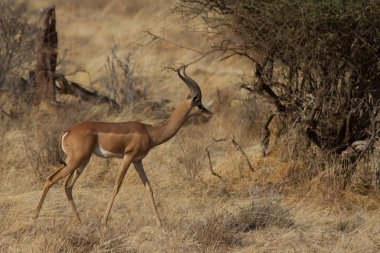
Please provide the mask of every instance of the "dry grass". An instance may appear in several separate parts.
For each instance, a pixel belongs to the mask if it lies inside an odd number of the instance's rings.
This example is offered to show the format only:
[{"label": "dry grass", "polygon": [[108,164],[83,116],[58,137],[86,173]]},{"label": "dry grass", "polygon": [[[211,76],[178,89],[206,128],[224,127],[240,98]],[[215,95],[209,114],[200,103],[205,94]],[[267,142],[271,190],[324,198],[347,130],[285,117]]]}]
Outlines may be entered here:
[{"label": "dry grass", "polygon": [[195,179],[201,172],[201,170],[205,168],[207,164],[204,147],[207,145],[207,139],[203,139],[193,140],[198,136],[202,136],[205,132],[197,125],[191,125],[186,127],[178,134],[178,138],[175,139],[175,143],[178,147],[178,151],[174,155],[175,157],[173,167],[178,167],[178,163],[180,166],[180,174],[183,170],[186,173],[183,173],[184,177],[191,179]]},{"label": "dry grass", "polygon": [[[237,81],[246,64],[233,58],[221,63],[199,65],[189,68],[189,72],[201,84],[206,102],[214,100],[214,116],[210,122],[198,125],[188,124],[169,142],[151,151],[144,161],[147,175],[151,182],[164,226],[162,229],[156,227],[148,196],[133,168],[129,170],[113,207],[108,228],[103,227],[100,222],[111,193],[120,162],[93,157],[72,191],[83,223],[80,227],[74,224],[62,185],[55,185],[48,194],[38,220],[33,223],[32,216],[40,196],[44,177],[55,170],[59,151],[59,135],[65,128],[78,121],[91,120],[123,121],[133,119],[154,123],[165,118],[179,100],[185,96],[185,89],[174,73],[161,72],[161,62],[168,63],[175,58],[184,61],[193,57],[190,53],[167,45],[159,44],[144,51],[137,60],[147,83],[154,85],[146,95],[158,104],[147,108],[139,105],[132,105],[117,113],[109,111],[107,107],[91,107],[66,97],[59,98],[74,106],[50,112],[31,112],[14,120],[5,117],[0,120],[0,146],[2,161],[0,165],[0,252],[376,252],[380,251],[380,197],[374,193],[336,192],[327,179],[334,173],[328,170],[315,181],[309,182],[310,176],[300,161],[283,161],[275,147],[268,158],[259,158],[258,128],[256,123],[262,115],[259,110],[252,113],[241,107],[242,103],[259,108],[260,101],[246,101],[243,94],[227,85]],[[126,5],[121,1],[80,1],[56,1],[61,48],[67,48],[72,59],[90,72],[94,80],[105,75],[104,68],[111,46],[111,36],[128,53],[128,42],[137,36],[145,26],[152,27],[160,13],[166,13],[167,1],[129,1]],[[255,172],[250,171],[240,153],[229,143],[219,143],[212,148],[213,168],[223,179],[211,175],[203,148],[214,139],[233,136],[244,149],[254,166]],[[30,5],[31,12],[44,5],[49,1],[37,1]],[[365,179],[366,171],[354,177],[353,185]],[[185,34],[194,46],[197,42],[197,35]],[[178,33],[178,25],[172,23],[169,35]],[[289,153],[296,152],[295,148],[289,147]],[[94,82],[94,87],[101,85]]]}]

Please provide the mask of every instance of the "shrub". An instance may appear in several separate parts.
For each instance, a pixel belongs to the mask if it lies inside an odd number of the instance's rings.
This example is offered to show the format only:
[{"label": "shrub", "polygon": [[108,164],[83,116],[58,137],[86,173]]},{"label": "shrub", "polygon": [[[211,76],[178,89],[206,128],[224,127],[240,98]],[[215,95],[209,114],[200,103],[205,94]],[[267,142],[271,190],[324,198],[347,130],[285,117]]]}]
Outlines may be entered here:
[{"label": "shrub", "polygon": [[[181,0],[177,7],[186,19],[201,19],[207,26],[206,32],[214,50],[226,53],[228,56],[239,55],[248,58],[254,65],[255,77],[241,85],[253,94],[263,97],[275,107],[273,113],[281,117],[286,130],[296,131],[297,134],[292,134],[296,146],[298,141],[315,144],[322,152],[338,155],[358,141],[379,138],[379,127],[378,107],[380,100],[380,5],[379,1],[363,0],[359,1],[327,0],[302,0],[282,1],[263,0],[255,1],[241,0],[237,1],[227,0]],[[354,166],[364,155],[352,155],[348,160]],[[369,142],[368,147],[361,152],[369,152],[374,142]],[[306,148],[303,153],[310,151]]]},{"label": "shrub", "polygon": [[19,79],[29,68],[32,60],[33,46],[33,35],[34,31],[33,27],[28,24],[26,20],[22,15],[24,11],[21,5],[16,5],[10,1],[2,1],[0,4],[1,11],[0,16],[0,88],[15,90],[18,88],[11,85],[15,85],[15,80],[19,83]]}]

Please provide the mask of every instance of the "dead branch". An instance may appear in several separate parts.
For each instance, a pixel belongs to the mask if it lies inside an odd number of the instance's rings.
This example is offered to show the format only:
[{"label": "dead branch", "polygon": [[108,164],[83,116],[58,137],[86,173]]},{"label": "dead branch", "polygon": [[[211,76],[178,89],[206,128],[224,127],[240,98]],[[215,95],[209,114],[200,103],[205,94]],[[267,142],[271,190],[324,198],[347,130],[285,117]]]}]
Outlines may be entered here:
[{"label": "dead branch", "polygon": [[0,112],[4,114],[6,116],[13,120],[15,119],[15,116],[10,113],[6,112],[2,107],[1,105],[0,108]]},{"label": "dead branch", "polygon": [[[206,52],[204,52],[197,50],[196,49],[181,45],[175,42],[168,39],[155,34],[149,31],[145,32],[154,39],[152,40],[159,40],[164,41],[176,47],[190,51],[200,55],[201,56],[197,58],[189,63],[185,64],[181,64],[181,66],[189,66],[200,61],[211,54],[218,52],[219,52],[219,49],[213,49]],[[176,71],[178,70],[178,67],[174,65],[170,66],[165,66],[164,69],[166,69]]]},{"label": "dead branch", "polygon": [[208,159],[209,163],[209,168],[212,175],[216,176],[220,179],[222,179],[222,177],[213,170],[213,166],[212,165],[210,152],[208,148],[205,149]]},{"label": "dead branch", "polygon": [[344,188],[346,187],[351,177],[354,173],[357,166],[364,156],[364,155],[368,153],[368,151],[372,150],[377,140],[377,137],[380,133],[380,127],[373,135],[370,139],[368,139],[361,141],[357,141],[351,144],[351,146],[344,151],[341,155],[343,162],[348,165],[344,172]]},{"label": "dead branch", "polygon": [[88,90],[88,89],[83,88],[81,84],[74,82],[70,81],[63,75],[56,75],[56,81],[55,88],[62,94],[66,94],[73,95],[80,98],[80,99],[84,101],[88,101],[96,104],[97,103],[106,103],[110,104],[112,108],[116,108],[116,109],[120,108],[120,105],[114,100],[106,96],[98,94],[97,92]]},{"label": "dead branch", "polygon": [[262,149],[261,152],[263,157],[267,156],[266,155],[266,152],[269,144],[270,138],[270,134],[269,126],[271,122],[275,115],[273,112],[272,115],[271,113],[263,126],[263,132],[261,144]]},{"label": "dead branch", "polygon": [[247,155],[240,145],[238,143],[234,138],[234,136],[231,138],[225,138],[217,139],[213,138],[213,142],[207,145],[205,149],[206,153],[208,157],[209,163],[209,167],[212,175],[216,176],[219,178],[221,178],[221,176],[214,172],[211,160],[210,150],[211,146],[219,142],[231,142],[234,146],[244,157],[250,170],[253,172],[254,172],[253,166],[252,165],[249,160]]},{"label": "dead branch", "polygon": [[174,46],[179,48],[188,50],[196,53],[200,55],[204,55],[205,53],[195,49],[185,46],[179,44],[173,41],[163,37],[155,34],[150,31],[146,31],[147,34],[152,37],[153,40],[159,40],[164,41]]}]

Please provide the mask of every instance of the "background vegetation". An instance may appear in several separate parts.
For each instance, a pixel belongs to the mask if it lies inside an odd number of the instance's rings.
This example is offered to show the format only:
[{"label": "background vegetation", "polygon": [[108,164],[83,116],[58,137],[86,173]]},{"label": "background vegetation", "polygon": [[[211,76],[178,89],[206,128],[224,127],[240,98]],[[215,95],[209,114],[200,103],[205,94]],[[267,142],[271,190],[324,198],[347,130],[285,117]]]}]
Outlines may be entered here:
[{"label": "background vegetation", "polygon": [[[268,1],[189,0],[171,1],[43,1],[2,1],[0,19],[0,157],[0,178],[0,252],[269,252],[283,251],[354,252],[378,252],[380,248],[379,214],[380,210],[378,151],[379,124],[378,117],[380,66],[380,7],[378,1]],[[209,123],[194,118],[170,141],[152,151],[144,161],[164,224],[164,229],[156,228],[147,195],[134,170],[129,170],[114,206],[108,228],[102,227],[100,222],[119,168],[119,160],[93,158],[72,192],[84,225],[78,227],[73,221],[62,186],[56,186],[49,192],[39,219],[34,224],[32,219],[46,176],[54,171],[62,155],[59,142],[60,135],[69,125],[86,120],[118,121],[137,120],[149,123],[156,123],[166,118],[188,91],[173,71],[164,71],[165,66],[191,62],[201,59],[189,67],[189,74],[201,85],[205,102],[215,114]],[[35,43],[38,32],[39,9],[55,3],[58,38],[58,56],[53,104],[33,105],[34,97],[44,95],[37,92],[33,73],[36,61]],[[86,90],[107,98],[106,103],[60,92],[62,76]],[[247,157],[230,141],[214,142],[223,138],[236,141]]]},{"label": "background vegetation", "polygon": [[[266,99],[273,107],[267,118],[268,125],[276,114],[281,120],[281,126],[294,146],[298,146],[298,150],[291,153],[292,158],[300,156],[308,162],[315,163],[315,155],[310,156],[311,147],[315,146],[324,155],[332,156],[334,160],[340,159],[344,164],[339,172],[344,188],[362,157],[372,151],[379,133],[379,121],[378,117],[380,68],[380,36],[379,1],[223,1],[201,1],[183,0],[177,5],[187,20],[200,19],[208,29],[206,33],[213,49],[225,53],[226,57],[243,56],[252,62],[255,74],[240,86],[250,92]],[[324,158],[319,164],[322,169],[325,162]],[[264,150],[267,145],[264,138]]]}]

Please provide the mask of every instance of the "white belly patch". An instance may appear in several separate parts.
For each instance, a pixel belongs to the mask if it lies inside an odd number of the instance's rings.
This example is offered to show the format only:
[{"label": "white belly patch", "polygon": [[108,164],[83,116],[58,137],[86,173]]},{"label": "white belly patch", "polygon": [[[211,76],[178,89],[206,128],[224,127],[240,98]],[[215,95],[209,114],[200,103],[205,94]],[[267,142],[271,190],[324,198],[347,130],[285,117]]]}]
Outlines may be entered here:
[{"label": "white belly patch", "polygon": [[96,146],[93,152],[96,156],[104,158],[123,158],[124,155],[122,154],[114,153],[101,148],[102,147]]}]

